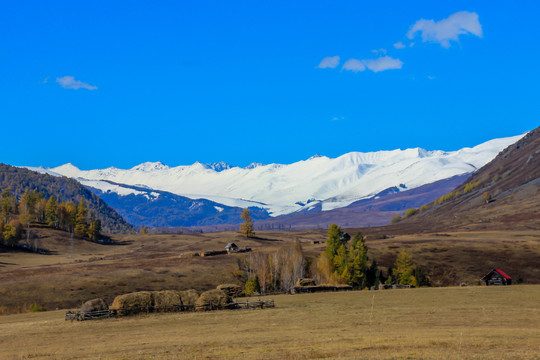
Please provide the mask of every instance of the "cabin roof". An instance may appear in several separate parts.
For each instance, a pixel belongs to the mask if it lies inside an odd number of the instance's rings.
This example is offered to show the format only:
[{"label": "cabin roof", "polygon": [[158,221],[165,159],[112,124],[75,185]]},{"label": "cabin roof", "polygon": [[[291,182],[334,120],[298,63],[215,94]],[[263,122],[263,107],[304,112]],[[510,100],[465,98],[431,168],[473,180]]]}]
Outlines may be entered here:
[{"label": "cabin roof", "polygon": [[501,270],[499,269],[493,269],[506,279],[509,280],[511,280],[511,277]]},{"label": "cabin roof", "polygon": [[507,280],[511,280],[511,277],[501,270],[499,269],[493,268],[495,269],[490,270],[487,274],[482,277],[482,279],[484,279],[488,277],[488,276],[494,272],[496,272]]},{"label": "cabin roof", "polygon": [[229,243],[225,246],[226,250],[228,248],[238,247],[237,246],[235,243],[231,242]]}]

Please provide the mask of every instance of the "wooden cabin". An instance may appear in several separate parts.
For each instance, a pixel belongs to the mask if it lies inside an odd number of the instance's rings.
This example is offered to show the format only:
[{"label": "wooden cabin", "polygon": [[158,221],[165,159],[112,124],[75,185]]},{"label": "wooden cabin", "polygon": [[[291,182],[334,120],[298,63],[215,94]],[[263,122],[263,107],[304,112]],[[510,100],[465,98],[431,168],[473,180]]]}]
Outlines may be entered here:
[{"label": "wooden cabin", "polygon": [[499,269],[492,269],[491,271],[481,278],[485,282],[487,286],[492,285],[511,285],[512,281],[511,277]]},{"label": "wooden cabin", "polygon": [[225,248],[226,249],[228,253],[233,253],[238,252],[238,247],[235,243],[231,242],[226,245]]}]

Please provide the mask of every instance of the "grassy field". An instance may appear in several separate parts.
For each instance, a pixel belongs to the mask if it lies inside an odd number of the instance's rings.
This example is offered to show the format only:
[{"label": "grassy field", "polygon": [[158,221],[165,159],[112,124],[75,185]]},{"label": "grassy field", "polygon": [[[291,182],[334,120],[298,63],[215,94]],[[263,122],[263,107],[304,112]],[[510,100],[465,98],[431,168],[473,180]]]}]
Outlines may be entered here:
[{"label": "grassy field", "polygon": [[[223,255],[212,257],[193,257],[194,252],[210,250],[221,250],[229,242],[235,242],[241,247],[251,247],[254,252],[271,252],[296,240],[301,242],[307,256],[317,256],[324,248],[326,231],[259,232],[257,239],[246,239],[236,232],[226,232],[186,235],[114,235],[115,245],[104,245],[75,239],[74,257],[70,258],[69,237],[67,233],[45,229],[41,232],[40,245],[50,250],[51,256],[20,252],[0,251],[0,314],[24,311],[34,302],[50,310],[79,306],[84,301],[98,297],[103,298],[110,304],[116,295],[141,290],[183,290],[191,288],[207,290],[223,283],[236,282],[232,272],[237,269],[237,255]],[[470,285],[478,285],[480,277],[493,268],[500,268],[512,276],[515,282],[521,278],[526,283],[540,283],[540,232],[523,231],[446,233],[390,236],[379,238],[368,234],[369,259],[376,259],[383,269],[393,265],[396,256],[402,247],[406,248],[416,262],[425,269],[436,286],[453,286],[464,282]],[[315,239],[323,244],[312,244]]]},{"label": "grassy field", "polygon": [[219,311],[200,313],[151,314],[123,318],[81,322],[63,321],[63,311],[0,316],[0,359],[74,359],[81,358],[104,359],[173,359],[177,358],[222,359],[303,359],[324,358],[351,359],[355,358],[402,359],[540,359],[540,285],[521,285],[506,287],[474,287],[430,288],[377,291],[364,291],[275,296],[276,309],[245,311]]}]

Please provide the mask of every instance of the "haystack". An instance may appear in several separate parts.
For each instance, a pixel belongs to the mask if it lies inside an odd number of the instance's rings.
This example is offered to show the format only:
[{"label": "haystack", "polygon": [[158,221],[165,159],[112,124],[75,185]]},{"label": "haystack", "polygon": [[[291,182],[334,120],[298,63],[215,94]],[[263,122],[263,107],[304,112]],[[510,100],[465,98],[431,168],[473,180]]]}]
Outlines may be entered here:
[{"label": "haystack", "polygon": [[228,296],[232,298],[239,297],[242,293],[243,291],[241,286],[233,284],[223,284],[216,287],[218,288],[216,289],[224,291]]},{"label": "haystack", "polygon": [[120,315],[126,315],[130,313],[135,313],[143,311],[150,311],[153,306],[153,297],[151,292],[147,291],[140,291],[142,292],[137,292],[120,295],[115,298],[109,309],[116,311]]},{"label": "haystack", "polygon": [[85,320],[86,316],[84,315],[87,313],[99,311],[108,311],[109,309],[108,305],[107,304],[104,300],[100,298],[96,298],[88,301],[84,303],[82,307],[77,311],[76,315],[75,315],[78,320]]},{"label": "haystack", "polygon": [[181,303],[181,298],[178,292],[170,290],[164,290],[162,291],[156,291],[152,292],[153,297],[154,301],[154,307],[155,311],[172,311],[179,310]]},{"label": "haystack", "polygon": [[316,284],[315,280],[310,278],[299,278],[296,283],[295,286],[298,287],[311,286],[315,286]]},{"label": "haystack", "polygon": [[199,297],[199,293],[195,290],[193,289],[189,289],[191,290],[179,291],[178,293],[181,299],[181,301],[183,306],[195,306],[196,303]]},{"label": "haystack", "polygon": [[222,290],[214,289],[215,290],[210,290],[202,293],[199,297],[195,305],[195,309],[198,311],[212,310],[217,309],[221,309],[226,308],[230,300],[229,296]]}]

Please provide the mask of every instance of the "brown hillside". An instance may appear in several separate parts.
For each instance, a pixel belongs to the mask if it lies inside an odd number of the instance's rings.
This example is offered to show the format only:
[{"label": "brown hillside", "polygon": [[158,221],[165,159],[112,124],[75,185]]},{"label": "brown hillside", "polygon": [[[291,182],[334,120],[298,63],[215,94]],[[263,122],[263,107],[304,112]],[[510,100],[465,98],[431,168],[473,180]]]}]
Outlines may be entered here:
[{"label": "brown hillside", "polygon": [[434,203],[430,204],[431,208],[423,213],[403,222],[402,227],[419,231],[423,228],[436,231],[457,230],[540,229],[540,127],[529,133],[516,143],[503,150],[495,159],[477,171],[464,183],[456,188],[452,193],[451,199],[438,204]]}]

